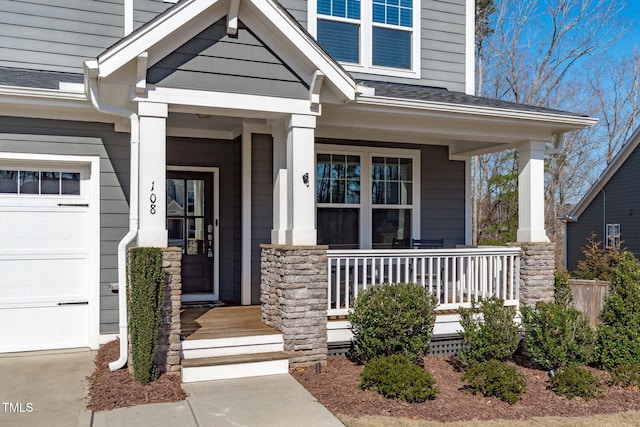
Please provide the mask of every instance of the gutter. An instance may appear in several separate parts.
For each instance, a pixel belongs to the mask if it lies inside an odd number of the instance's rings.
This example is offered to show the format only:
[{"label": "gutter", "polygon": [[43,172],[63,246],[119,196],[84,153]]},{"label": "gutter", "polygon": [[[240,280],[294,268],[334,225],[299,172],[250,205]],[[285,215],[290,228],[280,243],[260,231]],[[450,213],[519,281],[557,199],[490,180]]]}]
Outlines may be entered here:
[{"label": "gutter", "polygon": [[131,243],[137,234],[138,226],[139,154],[139,119],[136,113],[127,109],[105,104],[100,101],[98,87],[98,61],[85,61],[84,65],[85,71],[85,91],[93,106],[102,113],[128,118],[131,124],[130,137],[131,150],[130,159],[130,186],[129,203],[130,207],[129,220],[129,231],[118,244],[118,282],[120,355],[117,360],[109,363],[109,370],[114,371],[126,366],[128,356],[128,321],[126,275],[126,246]]}]

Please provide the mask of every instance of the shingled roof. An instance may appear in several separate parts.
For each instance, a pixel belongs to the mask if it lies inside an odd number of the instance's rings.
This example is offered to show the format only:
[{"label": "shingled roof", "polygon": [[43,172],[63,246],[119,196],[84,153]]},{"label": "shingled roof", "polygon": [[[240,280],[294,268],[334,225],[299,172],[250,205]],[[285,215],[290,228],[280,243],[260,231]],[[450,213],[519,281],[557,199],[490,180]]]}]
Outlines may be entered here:
[{"label": "shingled roof", "polygon": [[415,100],[435,102],[451,104],[483,107],[533,112],[544,113],[578,117],[587,117],[586,115],[519,103],[489,98],[470,95],[460,92],[454,92],[443,88],[406,84],[385,82],[366,80],[362,80],[358,82],[363,86],[375,88],[375,96]]},{"label": "shingled roof", "polygon": [[49,71],[26,69],[4,67],[0,67],[0,85],[46,89],[59,89],[59,82],[76,83],[83,83],[83,74]]}]

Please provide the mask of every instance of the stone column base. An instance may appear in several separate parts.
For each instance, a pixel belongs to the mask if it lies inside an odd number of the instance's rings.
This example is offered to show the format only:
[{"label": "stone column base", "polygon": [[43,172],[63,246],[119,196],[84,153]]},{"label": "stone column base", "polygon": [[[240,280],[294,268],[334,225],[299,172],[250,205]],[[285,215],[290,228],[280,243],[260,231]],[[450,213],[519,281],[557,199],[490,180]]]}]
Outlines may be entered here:
[{"label": "stone column base", "polygon": [[537,301],[551,302],[554,300],[554,282],[555,260],[555,243],[532,243],[522,242],[509,244],[509,246],[518,246],[521,248],[520,263],[520,305],[534,306]]},{"label": "stone column base", "polygon": [[281,332],[284,338],[284,350],[289,353],[289,360],[291,368],[311,366],[319,363],[326,366],[327,352],[327,269],[326,246],[289,246],[261,245],[261,298],[263,322]]},{"label": "stone column base", "polygon": [[179,248],[163,248],[163,267],[165,274],[165,278],[164,299],[162,309],[162,322],[160,327],[158,339],[159,345],[156,361],[157,366],[161,372],[174,375],[180,375],[181,359],[180,361],[181,345],[180,337],[181,331],[181,321],[180,317],[181,303],[181,266],[182,250]]}]

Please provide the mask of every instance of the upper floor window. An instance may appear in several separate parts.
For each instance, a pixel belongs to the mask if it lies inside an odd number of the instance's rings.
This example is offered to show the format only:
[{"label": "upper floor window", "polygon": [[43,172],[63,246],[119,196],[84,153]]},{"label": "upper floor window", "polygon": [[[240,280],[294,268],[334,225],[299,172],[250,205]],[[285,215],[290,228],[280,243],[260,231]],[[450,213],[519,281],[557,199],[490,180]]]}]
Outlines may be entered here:
[{"label": "upper floor window", "polygon": [[316,36],[318,41],[334,58],[342,63],[350,71],[419,78],[419,2],[415,0],[311,0],[309,4],[310,10],[309,31]]}]

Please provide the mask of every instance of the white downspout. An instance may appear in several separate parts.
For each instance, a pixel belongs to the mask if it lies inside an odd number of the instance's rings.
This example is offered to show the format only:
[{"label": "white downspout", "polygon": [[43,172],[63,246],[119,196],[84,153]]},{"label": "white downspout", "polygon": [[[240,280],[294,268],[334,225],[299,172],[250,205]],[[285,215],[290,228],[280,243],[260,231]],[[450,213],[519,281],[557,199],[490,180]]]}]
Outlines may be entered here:
[{"label": "white downspout", "polygon": [[135,112],[126,109],[105,104],[100,101],[98,89],[97,64],[85,61],[86,90],[93,106],[99,111],[104,113],[128,118],[130,122],[130,142],[131,146],[130,163],[130,186],[129,203],[130,207],[129,220],[129,231],[118,244],[118,284],[120,344],[120,352],[119,359],[108,364],[110,370],[115,371],[125,366],[128,358],[128,321],[126,277],[126,247],[136,237],[138,228],[138,198],[139,176],[139,118]]}]

